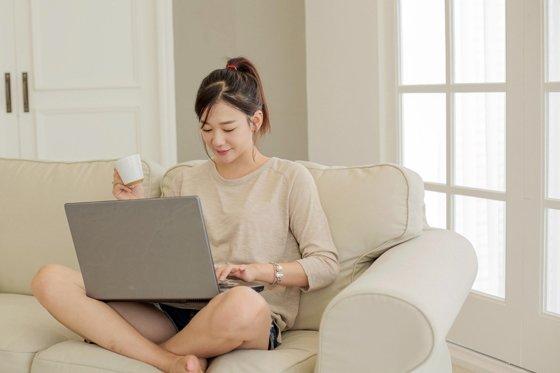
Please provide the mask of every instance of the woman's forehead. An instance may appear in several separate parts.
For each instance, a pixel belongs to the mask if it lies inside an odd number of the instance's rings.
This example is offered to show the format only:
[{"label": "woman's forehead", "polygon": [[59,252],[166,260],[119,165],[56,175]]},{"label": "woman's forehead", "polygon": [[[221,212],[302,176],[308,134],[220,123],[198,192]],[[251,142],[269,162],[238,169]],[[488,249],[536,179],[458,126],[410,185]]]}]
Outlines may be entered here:
[{"label": "woman's forehead", "polygon": [[202,116],[202,120],[203,124],[213,125],[216,124],[227,124],[236,121],[245,117],[245,114],[239,110],[234,108],[229,105],[216,103],[210,108],[209,112],[205,111],[204,115]]}]

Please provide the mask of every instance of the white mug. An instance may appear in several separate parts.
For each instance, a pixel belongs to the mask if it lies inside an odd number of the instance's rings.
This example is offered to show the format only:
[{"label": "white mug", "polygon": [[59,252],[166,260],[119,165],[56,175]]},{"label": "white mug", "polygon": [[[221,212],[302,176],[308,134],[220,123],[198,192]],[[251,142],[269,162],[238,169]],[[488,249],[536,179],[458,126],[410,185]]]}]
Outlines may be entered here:
[{"label": "white mug", "polygon": [[135,154],[116,160],[116,168],[123,182],[123,184],[129,186],[142,182],[144,177],[140,155],[139,154]]}]

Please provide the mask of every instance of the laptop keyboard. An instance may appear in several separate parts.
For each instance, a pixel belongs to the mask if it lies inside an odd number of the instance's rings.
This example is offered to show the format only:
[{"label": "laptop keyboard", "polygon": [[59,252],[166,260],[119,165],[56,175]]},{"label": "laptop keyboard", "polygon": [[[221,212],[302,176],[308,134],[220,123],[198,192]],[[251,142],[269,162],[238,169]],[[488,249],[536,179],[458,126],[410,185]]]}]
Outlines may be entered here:
[{"label": "laptop keyboard", "polygon": [[220,282],[219,281],[219,286],[223,288],[228,288],[236,286],[237,286],[241,283],[238,281],[237,281],[230,279],[226,279]]}]

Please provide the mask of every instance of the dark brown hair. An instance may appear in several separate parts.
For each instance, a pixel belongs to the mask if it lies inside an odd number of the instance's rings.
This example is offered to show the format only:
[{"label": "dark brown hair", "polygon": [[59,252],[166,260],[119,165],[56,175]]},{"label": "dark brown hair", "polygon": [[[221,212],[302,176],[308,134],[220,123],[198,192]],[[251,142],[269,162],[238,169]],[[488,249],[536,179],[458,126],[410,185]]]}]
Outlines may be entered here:
[{"label": "dark brown hair", "polygon": [[[243,57],[236,57],[228,60],[224,68],[214,70],[207,76],[203,80],[198,90],[195,105],[195,112],[199,121],[203,125],[214,104],[221,100],[226,103],[239,110],[247,115],[247,122],[250,126],[249,118],[258,110],[263,111],[263,122],[258,131],[253,136],[253,141],[256,147],[256,141],[265,134],[270,131],[269,113],[265,98],[263,87],[260,77],[253,63]],[[211,158],[203,141],[204,148],[209,158]],[[206,110],[206,116],[202,119],[202,115]]]}]

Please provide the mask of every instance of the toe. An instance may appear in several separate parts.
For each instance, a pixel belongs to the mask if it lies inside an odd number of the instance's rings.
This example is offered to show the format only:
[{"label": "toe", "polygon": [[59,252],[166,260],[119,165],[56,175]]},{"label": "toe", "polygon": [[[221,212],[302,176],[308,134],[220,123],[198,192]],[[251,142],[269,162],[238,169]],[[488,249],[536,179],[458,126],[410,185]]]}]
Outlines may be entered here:
[{"label": "toe", "polygon": [[186,365],[185,365],[187,372],[190,372],[197,373],[201,372],[201,368],[199,363],[199,359],[195,356],[194,355],[190,355],[186,357]]}]

